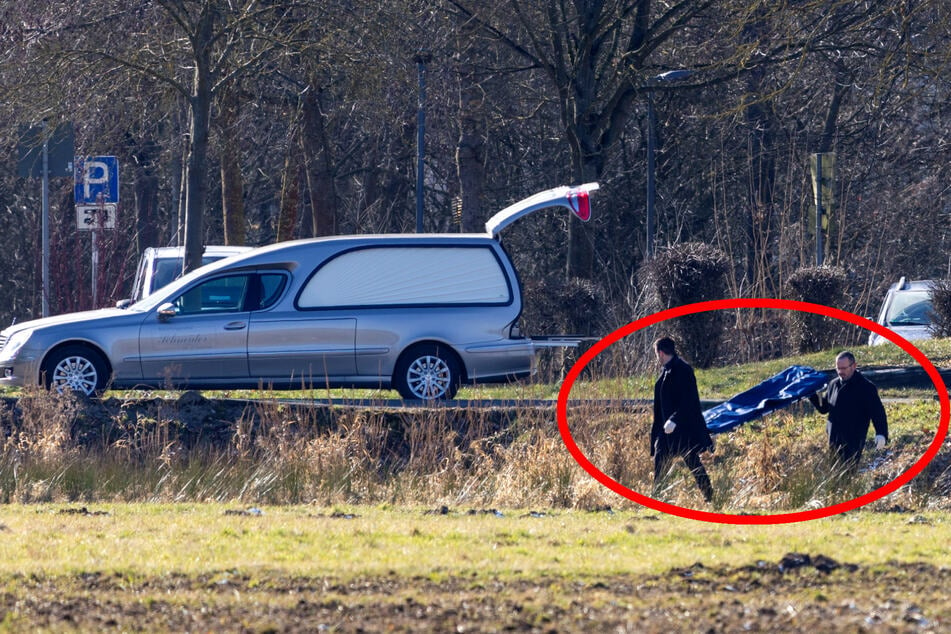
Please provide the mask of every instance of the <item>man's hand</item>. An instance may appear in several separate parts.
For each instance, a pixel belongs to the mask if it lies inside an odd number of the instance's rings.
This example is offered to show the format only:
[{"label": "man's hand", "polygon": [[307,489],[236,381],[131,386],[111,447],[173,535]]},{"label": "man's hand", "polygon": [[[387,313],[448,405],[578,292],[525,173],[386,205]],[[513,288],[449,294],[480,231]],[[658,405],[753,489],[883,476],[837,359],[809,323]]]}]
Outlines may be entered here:
[{"label": "man's hand", "polygon": [[876,435],[875,437],[876,449],[880,450],[884,448],[886,444],[886,438],[882,435]]},{"label": "man's hand", "polygon": [[677,426],[674,421],[669,419],[665,423],[663,428],[665,433],[669,434],[673,433]]}]

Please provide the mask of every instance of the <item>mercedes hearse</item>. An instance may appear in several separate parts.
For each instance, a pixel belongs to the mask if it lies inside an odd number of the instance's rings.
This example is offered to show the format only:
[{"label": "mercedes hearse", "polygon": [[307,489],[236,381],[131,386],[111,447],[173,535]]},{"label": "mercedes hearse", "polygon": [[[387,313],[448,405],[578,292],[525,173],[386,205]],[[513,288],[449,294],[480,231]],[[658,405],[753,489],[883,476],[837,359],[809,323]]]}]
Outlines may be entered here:
[{"label": "mercedes hearse", "polygon": [[545,207],[566,207],[584,220],[590,214],[589,193],[598,188],[593,184],[547,190],[502,210],[487,222],[485,234],[419,234],[339,236],[292,241],[261,247],[199,268],[124,309],[115,308],[63,315],[16,324],[0,332],[0,385],[38,385],[95,394],[107,388],[162,387],[206,389],[363,387],[396,389],[404,399],[451,399],[460,384],[496,382],[529,376],[535,369],[536,344],[518,330],[523,300],[518,276],[498,237],[500,231],[522,216]]}]

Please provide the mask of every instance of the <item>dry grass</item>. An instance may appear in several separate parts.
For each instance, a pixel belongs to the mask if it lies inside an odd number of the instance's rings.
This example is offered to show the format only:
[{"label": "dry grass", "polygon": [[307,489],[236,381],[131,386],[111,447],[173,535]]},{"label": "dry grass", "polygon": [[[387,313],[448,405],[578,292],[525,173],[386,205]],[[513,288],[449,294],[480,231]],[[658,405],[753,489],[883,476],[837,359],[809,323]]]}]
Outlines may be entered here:
[{"label": "dry grass", "polygon": [[[239,502],[251,504],[393,504],[539,508],[618,509],[635,505],[597,483],[566,451],[552,410],[527,408],[520,410],[400,410],[291,408],[269,400],[245,407],[230,421],[219,420],[216,434],[210,433],[206,419],[190,420],[187,412],[201,405],[155,401],[133,408],[44,393],[29,393],[0,413],[7,438],[0,449],[0,501],[9,502],[111,501],[122,502]],[[716,490],[715,507],[725,512],[784,511],[828,505],[858,496],[896,478],[918,459],[932,439],[937,421],[937,403],[889,404],[893,440],[885,456],[867,451],[864,470],[854,478],[844,478],[827,463],[823,420],[807,408],[791,409],[718,437],[716,454],[704,458]],[[609,477],[635,491],[652,496],[652,467],[648,452],[649,413],[588,404],[570,408],[569,422],[574,440],[590,461]],[[949,457],[944,451],[923,476],[879,504],[919,508],[949,507]],[[706,508],[686,468],[676,464],[656,497],[685,508]]]}]

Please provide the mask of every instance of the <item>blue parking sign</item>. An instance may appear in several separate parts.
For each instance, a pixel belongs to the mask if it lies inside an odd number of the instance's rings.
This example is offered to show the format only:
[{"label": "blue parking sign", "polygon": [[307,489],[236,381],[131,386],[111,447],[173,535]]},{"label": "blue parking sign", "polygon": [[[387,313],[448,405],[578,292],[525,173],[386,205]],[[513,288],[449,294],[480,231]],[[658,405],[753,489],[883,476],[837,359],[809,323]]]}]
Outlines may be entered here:
[{"label": "blue parking sign", "polygon": [[87,157],[76,157],[74,162],[75,174],[74,198],[77,205],[92,205],[104,203],[119,203],[119,186],[118,163],[116,156],[89,156]]}]

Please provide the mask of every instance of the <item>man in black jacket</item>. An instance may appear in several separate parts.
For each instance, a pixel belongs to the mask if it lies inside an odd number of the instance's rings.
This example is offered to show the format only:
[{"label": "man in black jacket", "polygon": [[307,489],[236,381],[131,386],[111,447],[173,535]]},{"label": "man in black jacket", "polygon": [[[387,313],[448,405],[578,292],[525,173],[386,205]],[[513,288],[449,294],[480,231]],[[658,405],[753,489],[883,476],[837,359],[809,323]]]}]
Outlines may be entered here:
[{"label": "man in black jacket", "polygon": [[709,502],[713,496],[711,481],[700,458],[700,452],[713,450],[714,444],[705,423],[702,412],[694,373],[691,367],[677,355],[675,343],[671,338],[663,337],[654,342],[654,350],[663,371],[654,386],[653,421],[650,438],[650,452],[654,459],[654,476],[655,490],[672,460],[678,455],[682,458],[694,477],[705,499]]},{"label": "man in black jacket", "polygon": [[824,394],[820,392],[810,396],[810,401],[820,413],[828,414],[827,431],[832,458],[845,466],[851,472],[857,468],[866,440],[870,422],[874,425],[876,448],[882,450],[888,439],[887,417],[876,387],[857,370],[854,354],[846,351],[838,354],[836,358],[836,378],[829,383]]}]

